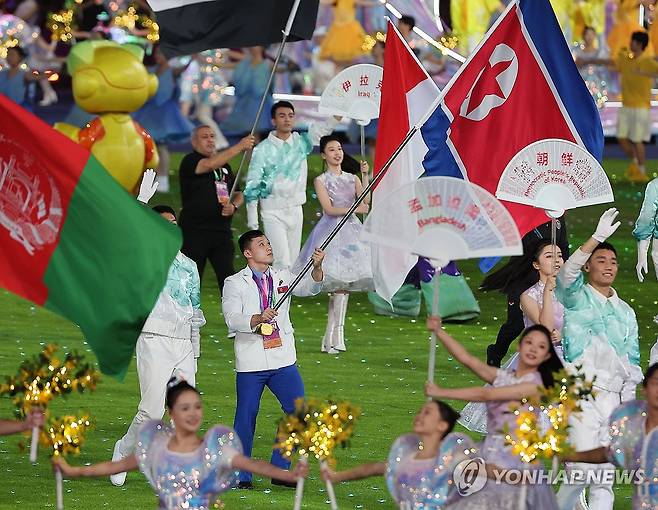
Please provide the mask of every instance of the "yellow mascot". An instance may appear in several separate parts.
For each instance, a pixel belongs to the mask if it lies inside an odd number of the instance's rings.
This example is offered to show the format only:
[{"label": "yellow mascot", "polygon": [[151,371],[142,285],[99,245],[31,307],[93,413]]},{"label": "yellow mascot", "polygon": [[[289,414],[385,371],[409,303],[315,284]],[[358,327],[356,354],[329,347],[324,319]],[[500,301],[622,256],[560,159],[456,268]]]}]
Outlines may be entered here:
[{"label": "yellow mascot", "polygon": [[133,44],[122,45],[105,40],[82,42],[74,46],[67,60],[68,70],[72,77],[74,99],[81,109],[99,115],[82,129],[63,123],[55,123],[55,128],[89,150],[121,185],[131,193],[136,190],[145,169],[157,168],[159,159],[155,143],[145,130],[129,115],[143,106],[156,92],[158,85],[157,76],[148,73],[143,63],[143,49]]}]

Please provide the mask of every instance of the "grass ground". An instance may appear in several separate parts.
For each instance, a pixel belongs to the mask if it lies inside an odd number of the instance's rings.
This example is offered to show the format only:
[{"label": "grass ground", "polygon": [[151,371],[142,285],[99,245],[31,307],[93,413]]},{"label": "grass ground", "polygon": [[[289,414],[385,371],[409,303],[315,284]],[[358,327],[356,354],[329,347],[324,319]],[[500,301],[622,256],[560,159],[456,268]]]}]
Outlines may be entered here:
[{"label": "grass ground", "polygon": [[[300,369],[305,381],[307,396],[345,398],[361,406],[363,413],[349,449],[337,451],[338,468],[345,469],[358,463],[385,459],[392,441],[400,434],[411,430],[412,417],[423,401],[422,387],[426,376],[428,336],[422,319],[376,317],[365,294],[351,295],[346,328],[348,351],[337,357],[319,353],[326,317],[326,296],[295,300],[290,313],[295,324]],[[209,324],[202,330],[202,354],[198,371],[198,386],[203,392],[206,427],[218,422],[232,425],[235,401],[233,344],[227,338],[214,276],[210,268],[203,279],[202,305]],[[93,358],[76,326],[7,292],[0,290],[0,374],[13,373],[23,357],[37,353],[44,344],[55,341],[65,348],[85,351]],[[619,294],[635,308],[639,320],[643,362],[657,334],[652,318],[658,310],[656,279],[650,278],[640,286],[635,277],[635,244],[630,234],[643,197],[643,186],[622,182],[623,161],[607,160],[604,165],[613,183],[617,206],[621,211],[622,226],[613,239],[620,255],[620,270],[616,285]],[[71,459],[72,464],[109,460],[114,443],[125,431],[134,414],[140,396],[135,371],[131,368],[123,384],[105,377],[94,394],[75,396],[52,405],[55,413],[89,410],[97,422],[78,458]],[[54,507],[54,481],[45,452],[34,467],[29,464],[27,453],[19,452],[17,436],[0,438],[0,508],[41,509]],[[67,510],[107,508],[155,508],[156,500],[141,473],[130,473],[123,488],[113,487],[107,479],[65,481],[65,501]],[[506,311],[504,296],[475,293],[483,310],[480,318],[469,323],[449,326],[448,330],[467,345],[470,350],[484,356],[485,346],[494,338]],[[337,486],[336,492],[341,508],[372,509],[394,509],[383,479],[378,478]],[[271,487],[268,480],[255,478],[255,491],[231,491],[223,497],[227,509],[291,508],[293,491]],[[275,398],[265,393],[258,421],[254,456],[268,460],[276,422],[281,414]],[[481,383],[440,348],[437,357],[437,383],[453,387]],[[568,214],[570,238],[573,249],[591,233],[604,207],[591,207]],[[328,509],[323,486],[315,465],[307,483],[303,509]],[[321,211],[309,188],[309,201],[305,207],[306,235]],[[474,292],[483,277],[472,260],[460,265]],[[630,509],[630,488],[618,488],[615,509]],[[157,196],[153,203],[180,204],[176,177],[171,194]],[[242,208],[234,222],[236,233],[245,229],[245,214]],[[9,398],[0,400],[0,416],[12,415]],[[171,166],[177,168],[180,155],[175,155]],[[317,158],[310,163],[310,168],[320,168]],[[236,271],[243,263],[236,258]]]}]

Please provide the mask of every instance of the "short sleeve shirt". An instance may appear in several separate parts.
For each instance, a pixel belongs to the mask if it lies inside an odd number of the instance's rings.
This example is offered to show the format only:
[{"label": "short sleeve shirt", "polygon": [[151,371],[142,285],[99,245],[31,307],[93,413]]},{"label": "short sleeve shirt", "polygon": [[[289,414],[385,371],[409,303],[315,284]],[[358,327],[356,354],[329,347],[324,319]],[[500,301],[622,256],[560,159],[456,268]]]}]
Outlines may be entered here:
[{"label": "short sleeve shirt", "polygon": [[638,58],[631,58],[630,54],[626,51],[619,54],[616,61],[616,65],[621,77],[621,85],[622,103],[624,107],[650,109],[651,89],[655,81],[655,77],[651,76],[658,73],[658,61],[646,56],[641,56]]},{"label": "short sleeve shirt", "polygon": [[180,222],[182,230],[209,230],[231,234],[231,217],[225,217],[221,215],[222,206],[217,196],[215,180],[224,180],[229,191],[233,187],[234,177],[230,165],[226,165],[211,172],[196,175],[197,164],[206,157],[196,151],[186,155],[180,163],[179,174],[182,204],[182,210],[180,216]]}]

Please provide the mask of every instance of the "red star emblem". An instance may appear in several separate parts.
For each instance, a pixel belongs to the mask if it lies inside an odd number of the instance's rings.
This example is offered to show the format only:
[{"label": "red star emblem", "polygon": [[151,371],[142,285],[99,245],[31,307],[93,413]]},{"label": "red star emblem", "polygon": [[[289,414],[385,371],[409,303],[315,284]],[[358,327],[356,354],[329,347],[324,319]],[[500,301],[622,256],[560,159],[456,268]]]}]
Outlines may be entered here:
[{"label": "red star emblem", "polygon": [[469,104],[469,111],[466,113],[469,114],[480,105],[488,95],[498,96],[505,99],[505,96],[496,78],[508,68],[512,65],[512,60],[507,60],[493,65],[487,63],[487,66],[480,75],[476,84],[471,92]]}]

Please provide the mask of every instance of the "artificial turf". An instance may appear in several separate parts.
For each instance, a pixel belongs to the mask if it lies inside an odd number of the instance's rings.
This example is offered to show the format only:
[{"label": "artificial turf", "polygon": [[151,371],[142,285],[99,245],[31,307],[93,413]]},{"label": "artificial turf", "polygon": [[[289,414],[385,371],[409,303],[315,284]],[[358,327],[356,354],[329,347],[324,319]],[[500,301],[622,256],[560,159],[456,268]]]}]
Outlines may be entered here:
[{"label": "artificial turf", "polygon": [[[346,322],[347,352],[339,355],[320,354],[320,343],[326,321],[327,295],[303,299],[295,298],[290,313],[295,325],[299,366],[309,396],[342,398],[361,406],[362,413],[349,449],[336,451],[337,469],[345,469],[360,463],[384,460],[395,437],[411,430],[414,413],[422,404],[428,354],[428,335],[422,318],[389,318],[375,315],[364,293],[351,294]],[[630,234],[642,201],[644,186],[623,181],[624,161],[606,160],[604,166],[612,181],[622,226],[612,239],[619,253],[620,269],[615,286],[621,296],[635,308],[639,322],[643,369],[657,334],[653,316],[658,312],[657,283],[653,269],[643,285],[635,277],[635,243]],[[204,430],[217,422],[232,425],[235,404],[233,343],[227,337],[214,275],[209,266],[203,279],[202,306],[208,322],[202,331],[202,356],[198,365],[197,384],[204,396]],[[77,326],[0,289],[0,374],[13,374],[23,358],[38,352],[45,343],[57,342],[66,350],[77,349],[95,361]],[[97,422],[78,457],[68,459],[75,464],[109,461],[115,441],[122,436],[135,413],[140,394],[134,365],[123,383],[105,376],[94,394],[73,395],[52,405],[54,415],[88,410]],[[0,437],[0,508],[42,509],[55,507],[54,479],[46,452],[40,452],[38,465],[30,465],[27,452],[19,451],[20,436]],[[104,508],[155,509],[157,500],[141,473],[130,473],[123,488],[112,487],[108,479],[88,479],[65,481],[65,508],[73,510]],[[468,323],[447,326],[447,330],[471,350],[484,358],[485,347],[495,336],[506,312],[505,296],[481,293],[476,290],[483,277],[473,260],[459,263],[482,308],[481,317]],[[292,508],[294,490],[270,486],[269,480],[255,477],[255,491],[230,491],[222,497],[226,509]],[[336,486],[336,494],[341,508],[394,509],[382,477]],[[274,397],[266,390],[259,413],[253,456],[268,460],[277,421],[282,413]],[[442,347],[438,347],[436,383],[452,387],[481,384],[474,375],[455,362]],[[572,250],[588,237],[605,207],[599,206],[568,212],[568,225]],[[328,509],[324,486],[319,479],[317,465],[312,465],[303,500],[303,509]],[[312,193],[311,179],[305,210],[305,237],[322,212]],[[171,193],[156,195],[151,204],[164,203],[180,206],[177,178],[174,171]],[[630,509],[630,487],[616,489],[615,509]],[[243,207],[233,222],[236,236],[247,227]],[[0,399],[0,416],[9,417],[12,413],[10,398]],[[313,156],[309,165],[312,176],[320,170],[319,158]],[[177,168],[181,155],[174,154],[171,168]],[[236,271],[244,265],[239,254],[235,262]]]}]

